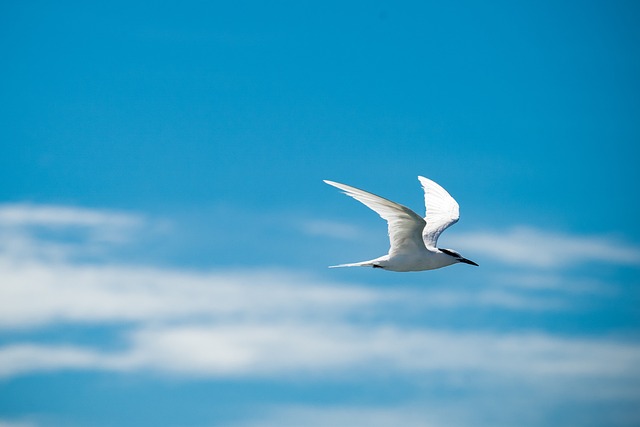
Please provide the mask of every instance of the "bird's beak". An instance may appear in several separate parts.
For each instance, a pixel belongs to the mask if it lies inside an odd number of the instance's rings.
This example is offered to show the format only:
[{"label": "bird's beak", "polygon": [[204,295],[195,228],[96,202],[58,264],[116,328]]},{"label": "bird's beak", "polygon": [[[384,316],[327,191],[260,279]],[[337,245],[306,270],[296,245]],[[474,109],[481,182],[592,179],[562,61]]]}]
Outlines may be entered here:
[{"label": "bird's beak", "polygon": [[478,264],[468,259],[464,258],[460,258],[459,261],[463,263],[469,264],[475,266],[479,266]]}]

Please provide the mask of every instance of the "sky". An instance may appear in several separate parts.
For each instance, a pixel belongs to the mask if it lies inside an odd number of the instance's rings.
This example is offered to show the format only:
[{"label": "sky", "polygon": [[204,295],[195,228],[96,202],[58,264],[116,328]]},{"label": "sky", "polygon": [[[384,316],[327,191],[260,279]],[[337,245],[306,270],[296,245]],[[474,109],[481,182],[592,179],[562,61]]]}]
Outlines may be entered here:
[{"label": "sky", "polygon": [[[635,426],[640,424],[640,200],[637,189],[640,133],[640,7],[633,1],[502,1],[144,2],[7,2],[0,3],[0,417],[0,427],[91,427],[151,425],[163,427],[330,427]],[[386,224],[374,212],[321,181],[325,178],[365,189],[425,214],[418,174],[436,180],[460,203],[461,220],[442,235],[439,243],[478,263],[416,273],[395,273],[365,268],[327,269],[329,265],[372,259],[387,252]]]}]

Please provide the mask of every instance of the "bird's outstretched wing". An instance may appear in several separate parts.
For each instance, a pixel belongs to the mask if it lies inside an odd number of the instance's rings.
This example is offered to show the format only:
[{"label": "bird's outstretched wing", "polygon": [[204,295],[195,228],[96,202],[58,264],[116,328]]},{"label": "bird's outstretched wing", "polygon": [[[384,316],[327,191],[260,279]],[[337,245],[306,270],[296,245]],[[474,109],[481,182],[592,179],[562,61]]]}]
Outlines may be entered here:
[{"label": "bird's outstretched wing", "polygon": [[359,201],[379,214],[388,224],[388,231],[390,242],[390,246],[389,255],[393,255],[406,252],[413,252],[417,250],[424,250],[424,243],[422,239],[422,233],[425,226],[425,220],[410,209],[397,203],[360,189],[355,188],[347,185],[325,180],[324,182],[342,190],[347,195]]},{"label": "bird's outstretched wing", "polygon": [[426,178],[419,176],[418,178],[422,185],[425,193],[426,217],[425,216],[426,224],[422,233],[424,243],[427,247],[434,248],[440,235],[445,229],[454,224],[459,220],[459,205],[447,191],[435,182]]}]

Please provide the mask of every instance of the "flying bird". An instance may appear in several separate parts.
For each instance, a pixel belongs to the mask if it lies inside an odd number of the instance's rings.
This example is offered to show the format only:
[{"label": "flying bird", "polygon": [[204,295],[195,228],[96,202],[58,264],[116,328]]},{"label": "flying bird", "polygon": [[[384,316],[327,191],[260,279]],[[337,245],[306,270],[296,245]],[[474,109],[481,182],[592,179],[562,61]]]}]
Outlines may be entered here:
[{"label": "flying bird", "polygon": [[459,205],[447,191],[435,182],[429,179],[419,176],[425,195],[426,215],[424,219],[410,209],[392,201],[360,189],[332,181],[324,180],[324,182],[341,190],[347,195],[357,200],[376,212],[387,221],[390,246],[388,254],[368,261],[336,265],[329,268],[342,267],[370,267],[399,272],[431,270],[459,263],[463,263],[478,266],[475,262],[465,258],[453,250],[436,247],[438,238],[443,231],[459,220]]}]

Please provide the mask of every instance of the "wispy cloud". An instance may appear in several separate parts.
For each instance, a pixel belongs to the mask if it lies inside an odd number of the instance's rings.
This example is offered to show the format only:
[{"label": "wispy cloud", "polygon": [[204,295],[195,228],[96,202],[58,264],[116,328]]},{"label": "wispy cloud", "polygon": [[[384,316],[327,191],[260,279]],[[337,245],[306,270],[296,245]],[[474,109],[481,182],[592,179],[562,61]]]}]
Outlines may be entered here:
[{"label": "wispy cloud", "polygon": [[[502,287],[482,287],[466,291],[442,288],[384,288],[325,280],[312,275],[281,269],[248,269],[198,271],[156,266],[117,263],[107,258],[89,262],[42,252],[42,247],[55,247],[59,239],[33,231],[33,226],[60,228],[81,226],[103,234],[114,228],[116,233],[144,217],[135,215],[110,219],[109,212],[96,211],[87,216],[100,220],[70,215],[64,220],[36,219],[22,207],[23,219],[2,221],[6,233],[16,238],[0,244],[0,329],[22,332],[0,346],[0,377],[8,378],[36,372],[73,371],[148,372],[189,377],[251,377],[280,378],[304,373],[306,377],[338,378],[392,374],[412,378],[445,373],[511,378],[523,384],[543,383],[548,387],[557,378],[579,381],[611,381],[619,385],[631,379],[640,380],[640,346],[636,343],[600,337],[578,339],[540,332],[510,333],[487,330],[450,330],[382,315],[386,310],[401,313],[476,307],[515,310],[565,309],[563,300],[548,299]],[[94,344],[71,342],[44,342],[30,337],[29,330],[69,323],[80,325],[118,325],[119,344],[116,349]],[[90,233],[72,243],[80,250],[96,244]],[[619,387],[619,393],[637,393],[637,388]],[[18,251],[15,242],[23,242]]]},{"label": "wispy cloud", "polygon": [[457,248],[467,251],[475,252],[484,257],[490,257],[507,264],[538,268],[554,268],[565,267],[593,261],[621,265],[640,265],[640,247],[626,243],[608,236],[589,236],[573,235],[557,232],[550,232],[528,227],[517,227],[503,232],[475,232],[447,237],[448,242]]},{"label": "wispy cloud", "polygon": [[37,425],[35,422],[22,420],[18,420],[0,419],[0,427],[36,427]]},{"label": "wispy cloud", "polygon": [[98,351],[80,348],[72,345],[50,346],[34,344],[13,344],[4,347],[0,347],[0,377],[10,377],[32,372],[67,370],[94,369],[104,364],[100,362],[105,358]]},{"label": "wispy cloud", "polygon": [[385,302],[393,302],[394,293],[378,292],[361,287],[327,283],[299,274],[275,270],[222,271],[205,273],[143,267],[81,265],[55,263],[51,264],[34,262],[14,264],[0,258],[0,268],[4,283],[0,290],[0,327],[22,327],[64,322],[127,322],[172,321],[202,318],[217,319],[222,317],[245,318],[259,318],[297,316],[329,315]]},{"label": "wispy cloud", "polygon": [[299,224],[301,230],[307,234],[312,235],[348,240],[357,238],[361,234],[361,230],[357,227],[353,225],[336,221],[322,220],[307,220]]},{"label": "wispy cloud", "polygon": [[[489,288],[482,288],[465,291],[435,289],[375,288],[326,280],[291,270],[262,268],[256,269],[195,271],[139,265],[130,265],[94,260],[82,263],[69,254],[99,252],[106,242],[93,240],[91,232],[72,242],[49,235],[44,236],[23,225],[31,221],[14,221],[19,225],[9,227],[0,246],[0,273],[3,279],[0,288],[0,328],[21,328],[60,323],[172,322],[199,319],[221,319],[290,318],[320,316],[327,318],[380,310],[384,307],[412,307],[416,309],[485,306],[521,310],[557,309],[563,306],[561,301]],[[141,221],[142,216],[117,214],[110,220],[111,213],[70,208],[75,214],[69,215],[65,221],[53,221],[57,227],[63,223],[70,228],[81,224],[105,234],[112,224],[128,226]],[[27,218],[41,215],[41,209],[35,206],[36,216],[23,206],[20,211]],[[43,216],[38,223],[48,223],[47,216]],[[70,218],[78,218],[77,224]]]},{"label": "wispy cloud", "polygon": [[170,374],[211,377],[284,376],[302,373],[347,376],[362,374],[372,375],[394,373],[416,375],[420,373],[441,372],[496,375],[529,382],[539,381],[543,375],[549,378],[567,378],[602,379],[611,378],[640,380],[640,345],[604,339],[572,339],[542,334],[467,333],[420,328],[400,328],[388,325],[351,325],[345,322],[320,322],[297,319],[296,322],[238,322],[146,327],[130,332],[128,349],[116,352],[83,346],[63,345],[13,344],[0,348],[0,376],[8,377],[36,371],[63,370],[153,371]]},{"label": "wispy cloud", "polygon": [[[558,396],[553,389],[523,391],[519,386],[517,391],[493,388],[491,392],[473,395],[458,392],[453,399],[443,398],[442,393],[436,393],[425,398],[410,400],[398,404],[393,398],[387,401],[367,404],[360,401],[349,404],[279,405],[254,410],[250,420],[237,423],[224,424],[228,427],[291,427],[295,426],[322,427],[385,427],[396,426],[419,427],[440,427],[497,426],[516,425],[526,427],[545,425],[564,425],[567,400],[558,401]],[[640,418],[640,411],[636,408],[613,407],[609,413],[593,399],[585,399],[582,395],[583,390],[575,388],[577,384],[564,381],[558,388],[573,394],[570,404],[579,414],[571,416],[572,425],[589,426],[608,425],[631,426],[637,425]],[[607,388],[603,383],[593,384],[594,388]],[[598,395],[591,390],[591,395]]]},{"label": "wispy cloud", "polygon": [[618,286],[611,283],[605,283],[592,277],[571,276],[559,273],[555,270],[551,272],[547,271],[520,272],[516,273],[511,272],[498,274],[494,278],[494,284],[531,290],[544,290],[564,293],[577,294],[590,294],[613,295],[618,292]]},{"label": "wispy cloud", "polygon": [[72,227],[115,228],[132,227],[140,225],[143,221],[143,217],[129,213],[56,205],[42,205],[20,203],[16,204],[6,204],[0,205],[0,227],[15,227],[34,226],[57,227]]},{"label": "wispy cloud", "polygon": [[[380,311],[390,307],[410,307],[414,310],[439,309],[462,307],[494,307],[515,310],[545,310],[564,308],[563,302],[549,297],[544,298],[489,287],[465,291],[436,289],[415,289],[403,287],[379,288],[322,280],[307,274],[279,269],[216,270],[203,272],[145,266],[110,264],[78,263],[68,259],[48,259],[24,257],[22,253],[0,251],[0,273],[3,279],[0,289],[0,328],[25,328],[58,323],[83,323],[162,322],[191,321],[195,319],[275,319],[320,317],[326,319]],[[39,247],[34,241],[29,247]]]},{"label": "wispy cloud", "polygon": [[40,205],[21,203],[19,204],[0,204],[0,254],[15,260],[43,258],[50,260],[80,255],[85,256],[102,252],[107,245],[127,243],[142,227],[150,224],[143,215],[114,211],[55,205]]},{"label": "wispy cloud", "polygon": [[392,426],[415,427],[431,427],[446,426],[450,427],[460,425],[452,422],[450,417],[444,425],[433,420],[439,418],[432,413],[435,408],[429,408],[431,411],[411,406],[385,408],[356,406],[348,407],[343,406],[313,407],[297,406],[299,407],[278,408],[268,411],[260,417],[260,421],[248,422],[233,425],[236,427],[296,427],[300,426],[313,427],[387,427]]}]

